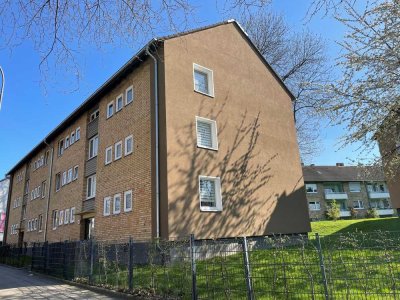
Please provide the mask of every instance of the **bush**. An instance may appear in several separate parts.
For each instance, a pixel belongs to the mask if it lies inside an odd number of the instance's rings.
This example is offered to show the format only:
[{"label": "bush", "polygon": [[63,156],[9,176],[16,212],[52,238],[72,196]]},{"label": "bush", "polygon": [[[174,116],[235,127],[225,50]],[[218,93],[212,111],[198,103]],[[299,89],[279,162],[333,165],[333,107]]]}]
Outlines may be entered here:
[{"label": "bush", "polygon": [[379,218],[379,215],[376,209],[374,208],[369,208],[366,213],[365,217],[368,218]]},{"label": "bush", "polygon": [[335,220],[335,221],[339,219],[340,217],[340,210],[339,206],[335,200],[333,200],[330,204],[326,213],[327,218],[331,220]]},{"label": "bush", "polygon": [[350,207],[349,210],[350,210],[350,214],[352,219],[357,219],[358,217],[358,212],[352,207]]}]

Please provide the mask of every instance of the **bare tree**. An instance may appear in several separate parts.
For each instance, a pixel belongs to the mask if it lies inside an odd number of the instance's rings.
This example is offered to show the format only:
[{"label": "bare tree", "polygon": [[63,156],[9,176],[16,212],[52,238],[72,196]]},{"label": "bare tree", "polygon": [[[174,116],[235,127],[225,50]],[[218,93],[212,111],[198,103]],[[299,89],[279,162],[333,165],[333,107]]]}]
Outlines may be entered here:
[{"label": "bare tree", "polygon": [[[375,138],[383,136],[393,131],[392,139],[400,138],[397,131],[400,123],[400,35],[400,4],[397,0],[387,1],[373,1],[365,6],[355,6],[354,1],[342,0],[342,12],[334,15],[337,20],[347,27],[347,33],[340,44],[343,54],[337,59],[337,65],[342,73],[341,79],[327,87],[333,96],[324,103],[324,109],[334,124],[345,126],[345,133],[341,141],[344,146],[356,143],[361,144],[360,148],[364,154],[370,154],[375,146]],[[400,159],[397,155],[397,159],[391,159],[391,168],[399,169]],[[387,155],[398,152],[399,144],[393,141],[392,146]],[[383,158],[386,162],[386,153]],[[379,162],[379,157],[374,159]]]},{"label": "bare tree", "polygon": [[[104,0],[83,0],[79,1],[61,0],[1,0],[0,5],[0,49],[13,49],[22,43],[27,41],[32,44],[41,57],[40,68],[42,75],[46,74],[49,68],[55,67],[58,71],[65,69],[79,78],[80,68],[78,57],[81,50],[89,46],[100,48],[111,45],[115,47],[121,44],[136,47],[151,36],[173,33],[184,30],[196,23],[196,14],[199,7],[188,0],[163,0],[159,1],[141,0],[120,0],[116,1]],[[267,6],[271,0],[226,0],[222,2],[226,10],[242,11],[256,7]]]},{"label": "bare tree", "polygon": [[326,97],[325,92],[320,87],[330,82],[330,69],[328,65],[326,53],[325,44],[322,38],[309,32],[295,32],[290,30],[283,17],[272,12],[267,12],[263,11],[258,13],[251,15],[242,21],[245,29],[261,53],[272,66],[292,92],[296,98],[293,102],[293,107],[294,117],[298,133],[298,140],[303,161],[309,161],[322,148],[320,140],[319,129],[319,124],[320,118],[318,114],[320,102]]}]

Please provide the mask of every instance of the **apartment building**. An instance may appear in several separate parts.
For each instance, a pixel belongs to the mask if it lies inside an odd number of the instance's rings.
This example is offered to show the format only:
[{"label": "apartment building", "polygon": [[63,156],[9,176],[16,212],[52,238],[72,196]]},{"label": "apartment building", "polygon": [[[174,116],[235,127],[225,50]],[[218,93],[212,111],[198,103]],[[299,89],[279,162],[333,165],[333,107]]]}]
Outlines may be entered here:
[{"label": "apartment building", "polygon": [[198,238],[229,237],[244,235],[262,235],[270,233],[304,233],[310,230],[307,207],[291,103],[293,96],[273,70],[259,53],[239,24],[233,20],[190,31],[152,40],[86,100],[39,144],[10,170],[12,205],[9,212],[7,243],[87,239],[91,237],[102,240],[114,240],[131,237],[136,240],[158,237],[170,239],[187,236],[192,233]]},{"label": "apartment building", "polygon": [[7,178],[3,178],[5,179],[0,180],[0,245],[3,243],[5,227],[6,217],[8,199],[9,185],[9,179]]},{"label": "apartment building", "polygon": [[[368,209],[372,208],[376,209],[380,217],[391,216],[395,214],[392,205],[384,174],[381,169],[372,167],[346,166],[339,162],[336,166],[303,166],[303,172],[309,209],[309,216],[311,220],[319,220],[327,218],[325,214],[331,202],[335,200],[340,208],[340,215],[343,218],[358,217],[365,217]],[[351,210],[356,214],[352,216]]]},{"label": "apartment building", "polygon": [[393,203],[393,207],[400,213],[400,122],[399,117],[400,111],[398,111],[396,117],[392,117],[392,118],[384,121],[380,129],[376,134],[375,137],[378,142],[379,147],[381,155],[386,176],[388,179],[388,187],[391,197]]}]

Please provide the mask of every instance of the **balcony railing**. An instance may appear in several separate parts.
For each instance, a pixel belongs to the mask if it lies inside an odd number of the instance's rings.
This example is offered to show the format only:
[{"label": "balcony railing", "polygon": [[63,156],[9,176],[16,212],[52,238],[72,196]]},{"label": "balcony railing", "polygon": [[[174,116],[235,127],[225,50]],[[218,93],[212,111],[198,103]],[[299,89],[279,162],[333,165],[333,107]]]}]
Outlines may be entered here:
[{"label": "balcony railing", "polygon": [[350,217],[351,215],[350,211],[348,210],[340,210],[340,217]]},{"label": "balcony railing", "polygon": [[392,215],[394,214],[394,210],[390,208],[386,208],[388,209],[377,209],[377,211],[380,216],[387,215]]},{"label": "balcony railing", "polygon": [[348,199],[348,196],[346,192],[341,192],[325,191],[325,199],[328,200],[344,200]]},{"label": "balcony railing", "polygon": [[368,194],[370,199],[377,199],[386,198],[390,198],[390,196],[389,192],[377,191],[369,191]]}]

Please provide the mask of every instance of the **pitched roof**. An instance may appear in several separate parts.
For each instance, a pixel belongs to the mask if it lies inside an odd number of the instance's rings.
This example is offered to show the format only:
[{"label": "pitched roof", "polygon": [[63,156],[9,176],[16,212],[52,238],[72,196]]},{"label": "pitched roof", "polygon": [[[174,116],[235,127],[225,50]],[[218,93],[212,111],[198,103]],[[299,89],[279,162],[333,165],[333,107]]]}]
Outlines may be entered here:
[{"label": "pitched roof", "polygon": [[338,182],[359,181],[385,181],[384,173],[381,167],[369,166],[303,166],[303,177],[305,182],[327,182],[332,181]]},{"label": "pitched roof", "polygon": [[99,101],[101,97],[120,81],[126,74],[147,58],[146,50],[152,47],[157,47],[158,43],[170,39],[182,36],[204,30],[231,23],[235,25],[237,29],[241,32],[252,48],[264,64],[271,72],[293,101],[294,96],[279,76],[269,64],[259,51],[238,22],[234,20],[225,21],[175,34],[157,38],[153,38],[126,63],[103,84],[96,90],[79,106],[40,142],[13,167],[5,175],[9,175],[29,159],[43,148],[65,129],[69,124],[80,116],[89,108]]}]

